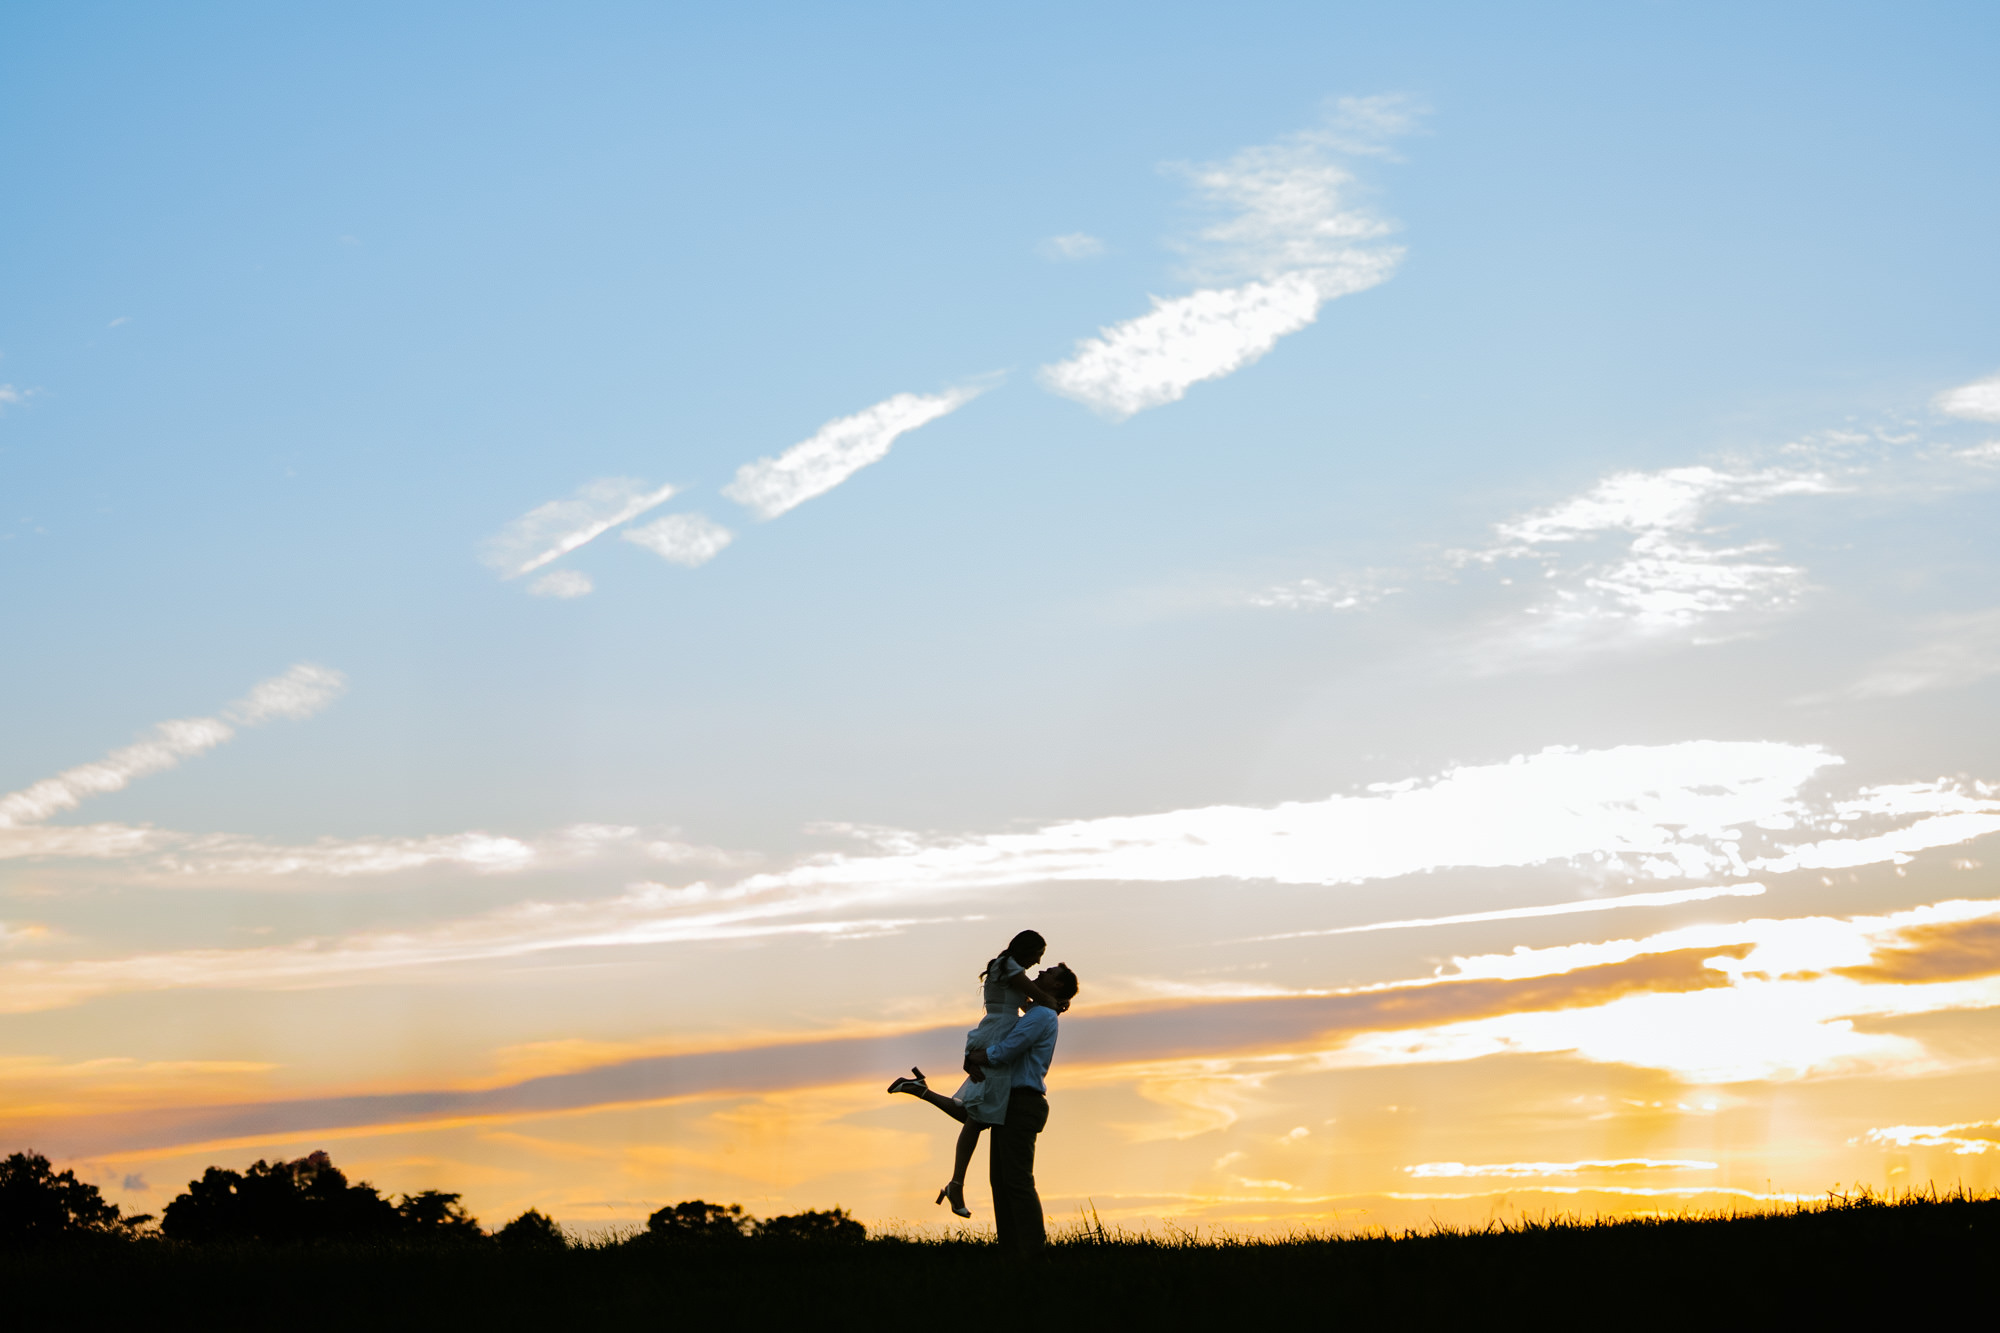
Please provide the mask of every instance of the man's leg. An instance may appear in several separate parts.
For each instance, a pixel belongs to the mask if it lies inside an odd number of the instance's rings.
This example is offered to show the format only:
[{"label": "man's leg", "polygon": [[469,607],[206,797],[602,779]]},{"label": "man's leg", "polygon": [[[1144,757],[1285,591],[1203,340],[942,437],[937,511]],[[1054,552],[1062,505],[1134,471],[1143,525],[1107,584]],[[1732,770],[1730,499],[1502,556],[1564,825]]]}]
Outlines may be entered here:
[{"label": "man's leg", "polygon": [[1038,1135],[1047,1122],[1048,1110],[1046,1100],[1026,1090],[1018,1090],[1010,1100],[1006,1124],[994,1127],[989,1148],[989,1177],[993,1192],[996,1226],[1001,1247],[1016,1254],[1032,1254],[1045,1243],[1045,1223],[1034,1177],[1034,1162]]}]

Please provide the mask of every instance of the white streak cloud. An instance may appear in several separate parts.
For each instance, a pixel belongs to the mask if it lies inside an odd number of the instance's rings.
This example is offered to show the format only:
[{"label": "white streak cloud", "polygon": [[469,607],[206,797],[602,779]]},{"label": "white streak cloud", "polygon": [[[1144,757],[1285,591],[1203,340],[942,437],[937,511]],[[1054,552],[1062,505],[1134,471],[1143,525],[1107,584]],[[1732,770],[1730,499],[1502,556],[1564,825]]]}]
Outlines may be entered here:
[{"label": "white streak cloud", "polygon": [[1047,238],[1036,248],[1044,258],[1072,261],[1096,257],[1104,253],[1105,245],[1101,239],[1083,232],[1075,232]]},{"label": "white streak cloud", "polygon": [[1239,942],[1260,942],[1442,926],[1573,915],[1640,907],[1666,907],[1730,897],[1752,897],[1764,895],[1767,887],[1758,882],[1624,895],[1565,903],[1467,913],[1435,917],[1384,921],[1353,926],[1259,936]]},{"label": "white streak cloud", "polygon": [[509,579],[530,573],[595,539],[610,529],[632,519],[670,498],[677,490],[671,485],[650,489],[641,481],[630,478],[605,478],[586,483],[569,499],[548,502],[524,514],[487,543],[483,556],[486,563]]},{"label": "white streak cloud", "polygon": [[679,513],[666,516],[644,526],[628,529],[621,535],[623,539],[652,551],[670,562],[691,568],[700,566],[721,552],[733,539],[733,534],[726,528],[700,513]]},{"label": "white streak cloud", "polygon": [[259,683],[243,698],[227,706],[222,713],[223,717],[240,725],[255,726],[275,719],[304,720],[323,710],[346,690],[346,682],[343,673],[316,664],[300,663],[280,675]]},{"label": "white streak cloud", "polygon": [[563,569],[550,571],[528,586],[529,595],[561,599],[573,599],[589,595],[594,589],[594,582],[585,574],[576,570]]},{"label": "white streak cloud", "polygon": [[1270,609],[1297,610],[1352,610],[1369,606],[1402,590],[1394,587],[1381,587],[1371,580],[1352,581],[1330,584],[1308,577],[1285,584],[1275,585],[1248,596],[1245,600],[1249,605]]},{"label": "white streak cloud", "polygon": [[953,412],[983,392],[981,387],[961,386],[936,395],[898,394],[855,415],[831,420],[810,438],[774,457],[743,465],[723,494],[768,520],[836,487],[864,467],[885,458],[896,438]]},{"label": "white streak cloud", "polygon": [[1282,337],[1313,323],[1323,299],[1310,275],[1293,275],[1270,282],[1259,282],[1232,289],[1206,290],[1171,300],[1154,297],[1150,314],[1101,330],[1098,338],[1081,341],[1071,359],[1043,368],[1041,380],[1052,392],[1074,399],[1114,419],[1181,399],[1195,383],[1228,375],[1264,356]]},{"label": "white streak cloud", "polygon": [[1915,1147],[1950,1148],[1955,1155],[1980,1155],[2000,1149],[2000,1120],[1928,1126],[1900,1125],[1871,1129],[1864,1136],[1866,1142],[1879,1147],[1902,1149]]},{"label": "white streak cloud", "polygon": [[1176,299],[1153,297],[1153,310],[1080,342],[1071,358],[1041,369],[1044,387],[1115,419],[1178,400],[1196,383],[1229,375],[1263,357],[1280,339],[1313,323],[1323,303],[1385,282],[1402,258],[1401,248],[1380,244],[1394,226],[1351,201],[1358,184],[1329,154],[1379,150],[1385,135],[1406,131],[1412,117],[1391,99],[1346,100],[1328,128],[1240,152],[1226,162],[1182,169],[1201,201],[1228,214],[1181,247],[1189,258],[1183,272],[1201,289]]},{"label": "white streak cloud", "polygon": [[1748,874],[1737,828],[1763,821],[1798,823],[1807,817],[1799,789],[1815,773],[1842,760],[1818,747],[1762,742],[1697,741],[1592,751],[1554,748],[1499,764],[1455,768],[1431,780],[1372,785],[1365,793],[1265,808],[1222,806],[1060,823],[1031,832],[999,834],[937,844],[883,839],[887,855],[825,858],[792,871],[752,879],[752,885],[978,888],[1042,881],[1174,882],[1212,878],[1332,885],[1391,878],[1449,867],[1523,866],[1583,859],[1610,872],[1660,879]]},{"label": "white streak cloud", "polygon": [[232,723],[252,727],[277,718],[303,719],[324,708],[345,689],[344,677],[337,671],[310,664],[298,664],[281,675],[259,683],[245,697],[223,708],[221,716],[173,720],[157,724],[147,736],[100,759],[75,767],[0,798],[0,829],[38,824],[92,796],[123,790],[135,779],[169,769],[234,737]]},{"label": "white streak cloud", "polygon": [[1403,1167],[1404,1172],[1416,1178],[1493,1178],[1514,1179],[1571,1176],[1583,1174],[1670,1171],[1705,1171],[1719,1169],[1716,1162],[1683,1159],[1623,1158],[1559,1162],[1523,1162],[1480,1164],[1452,1162],[1432,1162]]},{"label": "white streak cloud", "polygon": [[1938,410],[1948,415],[1963,419],[1983,421],[2000,421],[2000,375],[1996,375],[1950,390],[1938,396],[1936,403]]}]

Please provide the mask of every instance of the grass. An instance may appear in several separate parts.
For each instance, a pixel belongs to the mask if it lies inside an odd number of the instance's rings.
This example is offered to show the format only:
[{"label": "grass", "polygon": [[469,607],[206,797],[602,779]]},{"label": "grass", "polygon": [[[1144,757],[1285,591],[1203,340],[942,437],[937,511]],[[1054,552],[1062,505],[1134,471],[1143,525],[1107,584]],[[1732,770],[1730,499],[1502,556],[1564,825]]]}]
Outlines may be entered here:
[{"label": "grass", "polygon": [[1941,1300],[1956,1289],[1981,1302],[2000,1263],[2000,1198],[1959,1193],[1887,1199],[1866,1192],[1768,1213],[1608,1220],[1565,1219],[1359,1237],[1302,1234],[1276,1239],[1124,1234],[1088,1223],[1068,1228],[1035,1264],[1019,1265],[979,1242],[883,1237],[844,1247],[754,1242],[665,1246],[600,1243],[560,1251],[512,1252],[493,1246],[178,1246],[148,1239],[0,1255],[10,1325],[21,1328],[196,1321],[207,1327],[657,1328],[706,1321],[720,1327],[909,1327],[949,1318],[1059,1321],[1064,1329],[1192,1326],[1274,1318],[1319,1329],[1357,1323],[1393,1325],[1538,1324],[1712,1325],[1779,1316],[1850,1319],[1868,1311],[1947,1319]]}]

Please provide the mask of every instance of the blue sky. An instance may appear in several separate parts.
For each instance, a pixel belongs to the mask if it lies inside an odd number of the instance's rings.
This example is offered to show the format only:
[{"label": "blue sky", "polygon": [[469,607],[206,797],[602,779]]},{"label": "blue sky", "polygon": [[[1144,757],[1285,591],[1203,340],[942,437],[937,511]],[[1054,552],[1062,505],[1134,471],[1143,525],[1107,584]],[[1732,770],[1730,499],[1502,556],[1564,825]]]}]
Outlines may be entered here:
[{"label": "blue sky", "polygon": [[[1993,602],[2000,22],[1982,6],[72,7],[11,15],[0,47],[0,556],[14,650],[0,663],[8,1057],[39,1069],[241,1067],[106,1090],[76,1074],[63,1105],[119,1112],[488,1080],[509,1051],[567,1043],[562,1070],[740,1040],[901,1023],[911,1033],[966,1005],[956,989],[1019,917],[1121,1005],[1428,977],[1516,946],[1594,950],[1647,931],[1927,910],[1982,893],[2000,622]],[[1836,1071],[1924,1066],[1908,1047],[1717,1065],[1547,1038],[1537,1087],[1627,1066],[1683,1080],[1822,1081],[1828,1154],[1801,1164],[1800,1189],[1847,1168]],[[1145,397],[1089,388],[1153,310],[1216,330],[1278,320],[1240,365]],[[1301,931],[1639,894],[1768,884],[1618,927],[1593,914],[1418,931],[1305,937]],[[1202,874],[1134,862],[1112,848],[1132,835],[1184,849],[1193,812],[1335,803],[1283,832],[1250,813],[1226,825]],[[39,788],[176,718],[224,729],[99,778]],[[862,450],[823,490],[755,471],[793,448]],[[748,943],[722,900],[793,923]],[[695,1132],[607,1120],[594,1143]],[[360,949],[337,977],[281,951]],[[1724,790],[1741,803],[1688,822],[1678,804]],[[1325,839],[1274,873],[1267,841]],[[519,576],[576,533],[675,489]],[[561,1197],[493,1184],[490,1209]],[[1910,1082],[1911,1124],[1951,1100]]]}]

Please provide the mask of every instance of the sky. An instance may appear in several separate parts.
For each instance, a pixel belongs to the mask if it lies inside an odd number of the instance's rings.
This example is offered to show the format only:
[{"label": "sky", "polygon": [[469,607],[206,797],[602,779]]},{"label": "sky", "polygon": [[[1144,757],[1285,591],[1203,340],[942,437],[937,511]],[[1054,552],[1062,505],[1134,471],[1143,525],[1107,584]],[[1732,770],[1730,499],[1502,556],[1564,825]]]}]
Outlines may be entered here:
[{"label": "sky", "polygon": [[490,1226],[531,1208],[600,1233],[687,1197],[739,1202],[758,1216],[840,1205],[874,1227],[990,1226],[981,1153],[963,1225],[935,1206],[956,1126],[884,1085],[914,1063],[949,1091],[985,961],[1030,927],[1083,983],[1062,1025],[1038,1174],[1051,1218],[1248,1233],[1761,1206],[1835,1189],[2000,1186],[2000,172],[2000,18],[1988,5],[1655,5],[813,6],[18,7],[0,21],[0,607],[0,1146],[43,1151],[133,1210],[155,1212],[202,1169],[318,1150],[388,1193],[453,1190]]}]

